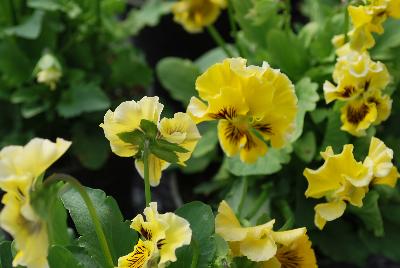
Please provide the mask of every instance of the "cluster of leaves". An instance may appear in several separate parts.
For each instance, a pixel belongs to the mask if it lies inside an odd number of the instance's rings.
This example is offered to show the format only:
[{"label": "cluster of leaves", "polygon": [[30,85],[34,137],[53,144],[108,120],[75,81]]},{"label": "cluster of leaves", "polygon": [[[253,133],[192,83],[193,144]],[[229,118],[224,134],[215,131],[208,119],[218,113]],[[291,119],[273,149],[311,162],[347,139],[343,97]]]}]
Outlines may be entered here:
[{"label": "cluster of leaves", "polygon": [[[370,255],[382,255],[394,261],[400,261],[398,248],[394,245],[400,241],[395,231],[400,225],[393,208],[399,206],[399,190],[381,186],[375,187],[367,194],[362,208],[352,207],[341,220],[329,223],[325,231],[317,230],[313,222],[315,201],[305,199],[306,180],[302,175],[305,167],[316,168],[322,163],[319,154],[329,144],[337,152],[341,151],[344,144],[351,143],[355,144],[355,153],[359,160],[367,155],[370,138],[375,135],[395,150],[395,159],[399,159],[399,126],[393,122],[400,111],[399,98],[393,94],[393,105],[391,119],[378,127],[371,129],[366,137],[356,138],[340,130],[341,125],[338,105],[327,106],[324,100],[322,86],[325,80],[331,80],[332,73],[336,60],[335,51],[331,41],[333,36],[346,32],[346,6],[332,0],[306,0],[291,6],[289,1],[259,0],[231,0],[235,20],[240,30],[231,34],[236,43],[228,46],[231,51],[246,58],[250,64],[260,65],[264,61],[288,75],[295,85],[296,94],[299,100],[299,112],[296,119],[296,129],[289,146],[281,149],[270,149],[266,156],[261,158],[253,165],[243,164],[238,157],[228,158],[220,153],[215,123],[206,122],[199,126],[202,137],[187,165],[182,171],[189,174],[203,171],[212,163],[220,165],[220,169],[211,180],[203,183],[195,189],[196,193],[206,195],[217,203],[222,199],[228,200],[238,214],[254,223],[264,222],[269,218],[276,218],[283,227],[306,226],[318,255],[326,257],[327,261],[338,261],[349,262],[362,266]],[[194,88],[196,78],[211,65],[226,58],[223,49],[216,48],[209,51],[194,61],[172,57],[162,59],[157,65],[156,72],[159,79],[172,98],[182,103],[183,108],[187,105],[191,96],[198,95]],[[385,25],[385,34],[376,37],[377,44],[371,52],[372,59],[384,62],[388,67],[393,79],[386,92],[391,93],[400,85],[399,67],[400,35],[400,21],[390,20]]]},{"label": "cluster of leaves", "polygon": [[[152,71],[147,65],[141,52],[130,43],[129,38],[137,34],[143,27],[155,25],[161,15],[169,10],[170,4],[157,0],[149,1],[140,9],[130,6],[123,1],[108,0],[102,1],[54,0],[40,0],[16,1],[0,0],[0,122],[3,127],[0,131],[0,145],[21,144],[35,136],[55,137],[60,136],[71,139],[73,143],[73,153],[85,167],[95,169],[101,167],[106,160],[109,153],[109,147],[98,127],[101,118],[114,101],[119,102],[144,94],[145,90],[153,81]],[[35,67],[44,53],[51,53],[61,63],[62,75],[55,90],[50,90],[49,86],[36,82]]]}]

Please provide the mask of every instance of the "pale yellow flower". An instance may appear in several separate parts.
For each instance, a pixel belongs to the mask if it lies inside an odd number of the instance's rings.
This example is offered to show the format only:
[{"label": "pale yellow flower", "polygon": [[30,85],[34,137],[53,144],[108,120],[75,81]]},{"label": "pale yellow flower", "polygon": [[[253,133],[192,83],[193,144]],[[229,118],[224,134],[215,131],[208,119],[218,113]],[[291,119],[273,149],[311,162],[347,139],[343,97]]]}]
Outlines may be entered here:
[{"label": "pale yellow flower", "polygon": [[265,141],[269,141],[272,147],[281,147],[285,145],[294,129],[294,122],[297,111],[297,98],[294,92],[294,86],[287,77],[278,70],[273,69],[265,62],[262,67],[252,66],[246,67],[246,60],[241,58],[232,58],[213,65],[196,80],[196,88],[201,99],[192,96],[187,112],[193,117],[196,122],[211,120],[219,120],[218,127],[218,135],[221,146],[225,153],[230,157],[239,154],[242,161],[248,163],[253,163],[260,157],[266,154],[267,148]]},{"label": "pale yellow flower", "polygon": [[222,201],[219,206],[217,215],[215,221],[215,232],[228,242],[233,256],[245,256],[251,260],[257,262],[267,261],[271,259],[276,255],[279,245],[289,245],[293,241],[298,239],[306,233],[306,228],[300,228],[292,230],[279,232],[273,232],[274,219],[264,224],[252,227],[243,227],[226,201]]},{"label": "pale yellow flower", "polygon": [[313,170],[306,168],[303,173],[308,182],[308,187],[305,193],[306,197],[320,198],[325,197],[328,203],[318,204],[315,208],[315,223],[318,228],[322,229],[327,221],[331,221],[340,217],[344,213],[347,202],[355,206],[361,207],[363,198],[368,190],[368,186],[372,179],[370,169],[364,166],[363,163],[356,161],[353,155],[353,145],[348,144],[344,146],[343,151],[339,154],[334,154],[332,147],[327,147],[326,151],[321,153],[325,163],[319,169]]},{"label": "pale yellow flower", "polygon": [[51,90],[54,90],[59,80],[62,76],[62,69],[60,64],[56,58],[51,54],[47,53],[41,57],[36,66],[35,69],[37,80],[38,83],[42,83],[45,84],[50,87]]},{"label": "pale yellow flower", "polygon": [[203,28],[214,23],[218,17],[221,12],[221,10],[225,8],[227,4],[226,0],[179,0],[174,4],[172,8],[172,12],[174,15],[174,20],[183,26],[185,30],[191,33],[196,33],[201,32]]},{"label": "pale yellow flower", "polygon": [[17,254],[13,261],[13,266],[22,265],[31,268],[44,268],[48,267],[47,257],[48,253],[48,238],[46,222],[41,219],[35,212],[30,203],[30,193],[34,190],[38,178],[43,175],[47,168],[60,157],[64,154],[71,144],[71,143],[62,139],[57,139],[56,143],[43,139],[35,138],[24,146],[10,146],[3,148],[0,152],[0,188],[6,192],[2,200],[4,207],[0,214],[0,227],[12,235],[16,244]]},{"label": "pale yellow flower", "polygon": [[104,117],[104,123],[100,124],[100,127],[103,128],[105,136],[110,142],[111,150],[120,157],[130,157],[134,156],[138,153],[139,145],[128,143],[121,140],[118,134],[126,132],[130,132],[135,130],[140,129],[140,123],[142,119],[150,121],[157,125],[160,119],[160,115],[164,106],[160,103],[158,97],[149,97],[145,96],[139,102],[131,101],[127,101],[120,104],[114,111],[108,110]]},{"label": "pale yellow flower", "polygon": [[[153,202],[144,210],[145,219],[140,213],[132,221],[131,228],[132,228],[139,232],[143,240],[139,240],[139,241],[133,252],[119,259],[119,268],[128,267],[147,267],[146,262],[156,261],[159,257],[158,267],[165,267],[168,263],[177,261],[176,254],[176,249],[186,245],[190,244],[192,233],[188,222],[184,219],[172,213],[159,214],[157,210],[157,203]],[[127,266],[128,260],[138,260],[130,265],[137,265],[135,266]],[[142,248],[142,250],[137,250],[138,248]]]}]

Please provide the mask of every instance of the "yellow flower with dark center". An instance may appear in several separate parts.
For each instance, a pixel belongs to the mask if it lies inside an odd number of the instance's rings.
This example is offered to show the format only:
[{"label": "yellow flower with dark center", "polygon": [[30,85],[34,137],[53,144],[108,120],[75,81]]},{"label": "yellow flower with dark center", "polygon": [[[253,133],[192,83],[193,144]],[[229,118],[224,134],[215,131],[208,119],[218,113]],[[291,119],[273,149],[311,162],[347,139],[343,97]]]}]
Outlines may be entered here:
[{"label": "yellow flower with dark center", "polygon": [[222,9],[223,9],[227,6],[226,0],[179,0],[172,6],[172,11],[174,15],[174,20],[183,26],[186,31],[193,33],[201,32],[203,28],[214,23],[218,17]]},{"label": "yellow flower with dark center", "polygon": [[260,157],[266,154],[267,148],[265,141],[269,141],[273,147],[283,147],[294,129],[294,122],[297,111],[297,98],[294,92],[294,86],[287,77],[278,70],[273,69],[265,62],[262,67],[252,66],[246,67],[246,60],[241,58],[231,58],[212,66],[196,80],[196,88],[201,99],[192,97],[187,111],[197,123],[212,120],[219,120],[218,127],[218,135],[221,146],[228,156],[239,154],[242,161],[248,163],[253,163]]},{"label": "yellow flower with dark center", "polygon": [[[146,218],[139,214],[132,221],[131,228],[135,229],[140,234],[143,239],[140,239],[133,252],[123,257],[119,258],[119,268],[131,267],[139,268],[146,267],[147,262],[158,262],[157,267],[163,267],[169,263],[177,260],[175,253],[177,248],[190,244],[192,232],[187,221],[173,213],[159,214],[157,210],[157,203],[153,202],[143,211]],[[129,261],[134,261],[134,263],[129,263]],[[127,266],[129,264],[132,266]]]},{"label": "yellow flower with dark center", "polygon": [[48,268],[47,258],[49,245],[48,241],[47,224],[35,212],[30,203],[30,193],[35,190],[35,185],[38,179],[52,163],[62,156],[69,147],[71,143],[62,139],[57,139],[56,143],[43,139],[35,138],[24,146],[10,146],[3,148],[0,152],[0,188],[6,192],[1,200],[4,206],[0,214],[0,226],[14,238],[16,245],[17,253],[13,261],[13,266],[21,265],[30,268]]},{"label": "yellow flower with dark center", "polygon": [[[158,127],[157,139],[161,139],[176,144],[187,150],[185,153],[177,153],[179,161],[178,164],[183,165],[190,157],[198,141],[201,137],[195,123],[190,116],[184,113],[175,113],[174,118],[160,118],[163,106],[159,101],[158,97],[143,97],[139,102],[129,101],[121,103],[114,111],[108,110],[104,118],[104,122],[99,126],[103,128],[106,138],[109,140],[112,151],[119,156],[124,157],[133,157],[137,155],[142,144],[134,144],[123,141],[119,136],[120,133],[131,132],[137,130],[141,130],[140,125],[142,120],[147,120],[152,122]],[[148,159],[149,163],[149,181],[152,186],[157,186],[160,182],[162,171],[166,169],[171,164],[166,161],[157,157],[156,155],[150,154]],[[144,177],[144,162],[139,158],[135,160],[136,168],[141,176]]]},{"label": "yellow flower with dark center", "polygon": [[318,267],[314,251],[311,246],[311,242],[305,233],[303,236],[297,237],[286,239],[282,241],[276,240],[279,245],[275,257],[265,262],[260,266],[263,268],[316,268]]},{"label": "yellow flower with dark center", "polygon": [[364,166],[363,163],[356,161],[353,155],[353,145],[348,144],[344,146],[343,151],[339,154],[334,154],[332,147],[327,147],[326,151],[321,153],[325,162],[318,170],[305,169],[303,174],[307,179],[309,185],[305,193],[306,197],[320,198],[325,197],[328,202],[317,205],[315,208],[316,213],[315,218],[315,223],[321,230],[327,221],[331,221],[340,217],[344,213],[346,206],[346,202],[358,207],[362,207],[362,200],[368,190],[368,186],[372,179],[370,169]]},{"label": "yellow flower with dark center", "polygon": [[257,262],[267,261],[273,258],[279,250],[279,246],[282,245],[290,246],[292,242],[297,240],[306,234],[306,228],[301,228],[279,232],[273,232],[274,219],[264,224],[252,227],[243,227],[226,201],[222,201],[219,206],[217,215],[215,221],[215,229],[216,233],[229,243],[229,246],[234,257],[241,256],[245,256],[251,260]]}]

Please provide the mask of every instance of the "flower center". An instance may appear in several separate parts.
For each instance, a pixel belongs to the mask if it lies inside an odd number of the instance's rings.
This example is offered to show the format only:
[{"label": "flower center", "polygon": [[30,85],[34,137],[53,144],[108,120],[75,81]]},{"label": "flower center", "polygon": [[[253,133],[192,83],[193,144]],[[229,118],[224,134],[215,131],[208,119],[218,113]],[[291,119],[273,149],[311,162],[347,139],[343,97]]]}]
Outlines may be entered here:
[{"label": "flower center", "polygon": [[303,261],[303,258],[299,255],[297,251],[284,246],[283,246],[279,248],[277,253],[276,256],[281,264],[281,268],[300,268]]}]

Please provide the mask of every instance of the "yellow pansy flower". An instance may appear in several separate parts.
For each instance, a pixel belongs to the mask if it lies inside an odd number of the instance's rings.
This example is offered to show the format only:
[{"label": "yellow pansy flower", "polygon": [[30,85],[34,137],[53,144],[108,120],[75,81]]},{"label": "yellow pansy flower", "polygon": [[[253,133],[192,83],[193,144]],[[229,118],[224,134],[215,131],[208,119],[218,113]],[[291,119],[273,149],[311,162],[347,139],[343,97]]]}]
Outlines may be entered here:
[{"label": "yellow pansy flower", "polygon": [[[172,143],[177,144],[188,151],[185,153],[177,153],[180,165],[186,165],[183,163],[189,159],[197,143],[201,136],[196,125],[188,114],[179,112],[180,113],[175,113],[173,118],[162,118],[159,124],[159,138],[160,138]],[[161,173],[171,164],[151,154],[149,157],[149,175],[150,183],[152,186],[156,186],[160,183]],[[144,177],[144,164],[140,159],[136,159],[135,165],[139,173]]]},{"label": "yellow pansy flower", "polygon": [[343,147],[343,151],[339,154],[335,154],[330,146],[321,154],[325,162],[319,169],[313,170],[306,168],[303,174],[306,178],[308,182],[308,187],[305,193],[306,197],[320,198],[325,197],[328,203],[318,204],[315,208],[315,223],[321,230],[327,221],[331,221],[342,216],[346,207],[346,201],[355,206],[362,207],[362,200],[368,190],[368,186],[372,179],[370,169],[364,166],[363,163],[356,161],[353,155],[353,145],[348,144]]},{"label": "yellow pansy flower", "polygon": [[[158,267],[163,267],[169,263],[177,260],[175,253],[177,248],[190,244],[192,232],[189,223],[184,219],[172,213],[159,214],[157,210],[157,203],[153,202],[144,210],[145,219],[140,213],[132,221],[131,228],[132,228],[139,232],[143,240],[140,239],[133,252],[123,257],[119,258],[119,268],[126,267],[147,267],[145,263],[159,260],[157,266]],[[136,260],[136,263],[129,263],[130,260]],[[132,266],[127,266],[128,263]]]},{"label": "yellow pansy flower", "polygon": [[138,153],[139,145],[135,145],[122,141],[118,136],[119,133],[128,132],[140,129],[140,123],[143,118],[156,124],[158,124],[162,110],[164,106],[160,103],[158,97],[149,97],[145,96],[139,102],[131,101],[127,101],[122,103],[116,108],[114,112],[110,110],[107,111],[104,117],[104,123],[100,124],[100,127],[103,128],[105,136],[110,142],[111,150],[120,157],[132,157]]},{"label": "yellow pansy flower", "polygon": [[[139,148],[144,144],[134,144],[123,141],[118,135],[122,133],[135,131],[136,130],[141,130],[140,124],[143,119],[150,121],[157,125],[158,131],[156,139],[161,139],[178,145],[187,150],[185,153],[177,153],[179,160],[178,164],[184,165],[184,162],[189,159],[198,141],[201,137],[195,123],[190,116],[184,113],[175,113],[174,118],[162,118],[160,121],[160,116],[164,106],[159,101],[159,97],[148,97],[144,96],[139,102],[131,101],[123,102],[114,111],[108,110],[104,118],[104,123],[100,124],[104,131],[106,138],[110,141],[110,145],[113,152],[119,156],[124,157],[135,157],[139,152]],[[160,182],[162,171],[166,169],[171,164],[166,161],[157,157],[153,153],[148,156],[149,166],[149,181],[152,186],[157,186]],[[141,176],[144,177],[144,162],[139,158],[135,160],[136,168]]]},{"label": "yellow pansy flower", "polygon": [[368,156],[364,159],[364,166],[370,169],[371,176],[373,176],[372,183],[375,184],[385,184],[391,187],[395,186],[400,175],[395,167],[392,162],[393,158],[393,150],[389,148],[379,139],[373,136],[371,139]]},{"label": "yellow pansy flower", "polygon": [[59,80],[62,76],[62,70],[61,66],[59,62],[55,57],[55,56],[49,53],[47,53],[41,57],[36,66],[34,71],[36,74],[36,78],[38,83],[42,83],[45,84],[50,87],[51,90],[54,90]]},{"label": "yellow pansy flower", "polygon": [[299,236],[292,236],[284,237],[284,239],[279,239],[276,235],[274,240],[278,243],[278,247],[276,256],[267,261],[262,263],[261,268],[282,268],[286,267],[305,268],[316,268],[318,267],[314,251],[311,246],[312,246],[311,242],[306,234]]},{"label": "yellow pansy flower", "polygon": [[43,139],[35,138],[24,146],[10,146],[3,148],[0,152],[0,188],[6,192],[2,200],[4,207],[0,214],[0,227],[12,235],[16,243],[17,253],[13,261],[13,266],[22,265],[31,268],[44,268],[48,267],[47,257],[48,253],[48,238],[46,222],[41,219],[35,212],[30,203],[30,192],[33,191],[38,177],[42,175],[50,165],[56,161],[69,147],[71,143],[62,139],[57,139],[56,143]]},{"label": "yellow pansy flower", "polygon": [[297,111],[297,98],[294,92],[294,86],[287,77],[278,70],[273,69],[265,62],[262,67],[252,66],[246,67],[246,60],[241,58],[230,58],[212,66],[196,80],[196,88],[199,93],[200,98],[192,97],[187,111],[197,123],[212,120],[219,120],[218,127],[218,135],[221,146],[225,153],[230,157],[239,154],[242,161],[248,163],[253,163],[260,157],[266,154],[268,148],[264,141],[269,141],[273,147],[283,147],[294,129],[294,122]]},{"label": "yellow pansy flower", "polygon": [[264,224],[252,227],[243,227],[226,201],[222,201],[219,206],[217,215],[215,219],[215,232],[228,242],[233,256],[245,256],[251,260],[257,262],[267,261],[271,259],[276,255],[280,245],[285,245],[289,246],[291,242],[298,239],[306,233],[306,228],[300,228],[292,230],[279,232],[273,232],[274,219]]},{"label": "yellow pansy flower", "polygon": [[174,15],[174,20],[183,26],[185,30],[191,33],[196,33],[201,32],[203,28],[214,23],[220,14],[221,10],[225,8],[227,4],[226,0],[179,0],[174,4],[172,8],[172,12]]}]

